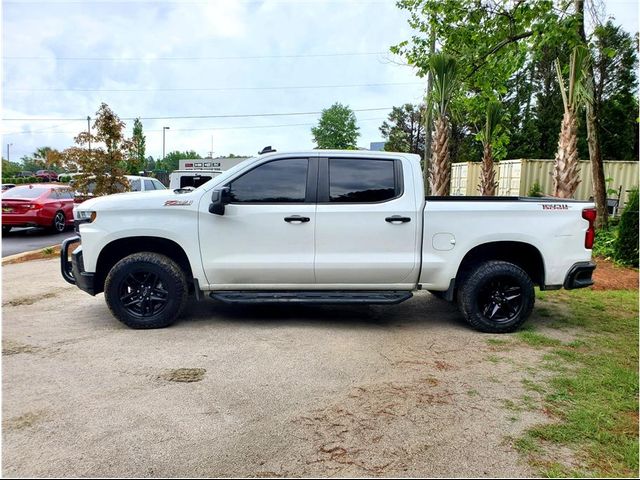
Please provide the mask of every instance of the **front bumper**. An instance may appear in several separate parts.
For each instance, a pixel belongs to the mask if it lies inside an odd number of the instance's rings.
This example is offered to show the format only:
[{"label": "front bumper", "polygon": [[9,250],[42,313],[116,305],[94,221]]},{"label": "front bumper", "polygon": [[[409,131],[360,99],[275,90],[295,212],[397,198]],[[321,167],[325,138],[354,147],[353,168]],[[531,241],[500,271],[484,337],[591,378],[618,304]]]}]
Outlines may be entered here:
[{"label": "front bumper", "polygon": [[95,274],[91,273],[85,272],[81,247],[75,249],[72,255],[71,261],[69,261],[68,252],[70,245],[80,241],[80,236],[74,236],[63,241],[61,247],[61,273],[65,281],[76,286],[91,295],[96,295],[95,286]]},{"label": "front bumper", "polygon": [[596,267],[596,263],[588,261],[590,262],[580,262],[573,265],[567,274],[563,285],[564,289],[569,290],[573,289],[584,288],[593,285],[594,282],[592,278],[592,274]]}]

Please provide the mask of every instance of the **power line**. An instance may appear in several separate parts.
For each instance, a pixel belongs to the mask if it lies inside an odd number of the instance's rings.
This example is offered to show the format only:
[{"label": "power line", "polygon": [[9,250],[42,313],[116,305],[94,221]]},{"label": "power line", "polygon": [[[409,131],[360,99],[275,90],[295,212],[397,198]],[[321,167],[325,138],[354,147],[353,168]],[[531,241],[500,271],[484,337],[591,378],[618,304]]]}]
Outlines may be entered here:
[{"label": "power line", "polygon": [[62,57],[32,56],[3,56],[2,60],[48,60],[71,61],[172,61],[176,60],[181,61],[222,60],[246,60],[250,59],[307,58],[330,57],[369,56],[377,55],[390,54],[389,50],[380,52],[357,52],[335,53],[299,54],[269,55],[228,56],[211,56],[189,57],[72,57],[74,56]]},{"label": "power line", "polygon": [[[122,117],[121,120],[134,120],[138,118],[141,120],[168,120],[191,119],[226,118],[238,118],[261,117],[292,116],[321,114],[323,111],[312,111],[310,112],[267,113],[245,114],[204,115],[172,116],[146,117]],[[86,121],[86,117],[78,118],[42,118],[35,117],[31,118],[3,118],[2,121],[23,121],[27,122],[34,121]],[[355,112],[376,111],[389,110],[393,107],[382,107],[378,108],[352,109]]]},{"label": "power line", "polygon": [[389,83],[346,84],[327,85],[285,86],[249,87],[225,87],[203,88],[170,88],[136,89],[95,89],[89,88],[85,89],[63,88],[37,89],[4,89],[8,92],[193,92],[197,91],[206,92],[229,91],[255,91],[278,90],[288,90],[338,88],[357,88],[370,87],[422,85],[422,82],[393,82]]},{"label": "power line", "polygon": [[[267,125],[239,126],[227,127],[190,128],[171,129],[171,131],[182,131],[186,132],[195,131],[210,131],[233,130],[260,129],[281,128],[285,127],[306,126],[314,126],[316,123],[287,123],[289,124]],[[39,130],[6,133],[2,134],[6,136],[13,135],[23,135],[37,133],[43,131],[44,129]],[[74,130],[75,131],[57,131],[47,132],[47,134],[76,134],[79,132]],[[358,122],[375,121],[385,120],[385,117],[372,118],[358,119]],[[161,132],[163,129],[145,129],[144,133],[157,132]],[[56,125],[58,126],[48,128],[54,128],[61,125]]]}]

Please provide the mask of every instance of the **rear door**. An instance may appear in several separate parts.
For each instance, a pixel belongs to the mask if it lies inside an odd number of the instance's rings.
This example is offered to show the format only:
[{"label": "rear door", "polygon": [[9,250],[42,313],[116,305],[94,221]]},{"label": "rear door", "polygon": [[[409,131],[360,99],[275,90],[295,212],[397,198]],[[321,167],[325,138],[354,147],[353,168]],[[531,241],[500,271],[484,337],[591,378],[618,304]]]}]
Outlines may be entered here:
[{"label": "rear door", "polygon": [[335,158],[320,159],[319,169],[318,204],[316,215],[316,250],[315,271],[317,284],[341,285],[345,288],[380,288],[414,282],[419,263],[418,243],[419,239],[416,199],[405,188],[402,160],[376,157],[366,158]]},{"label": "rear door", "polygon": [[317,158],[280,158],[263,163],[229,182],[231,203],[226,205],[224,216],[208,213],[208,198],[200,204],[199,228],[200,244],[203,265],[209,284],[218,289],[280,289],[311,288],[315,282],[313,265],[314,259],[314,239],[317,179]]}]

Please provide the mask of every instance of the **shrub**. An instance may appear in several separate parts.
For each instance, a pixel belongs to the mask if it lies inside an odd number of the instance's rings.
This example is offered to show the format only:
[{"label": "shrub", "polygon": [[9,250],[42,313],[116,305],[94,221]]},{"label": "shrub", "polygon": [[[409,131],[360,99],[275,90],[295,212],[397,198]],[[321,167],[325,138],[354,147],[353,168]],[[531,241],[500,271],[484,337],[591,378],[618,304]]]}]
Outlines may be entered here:
[{"label": "shrub", "polygon": [[610,225],[609,227],[596,230],[595,240],[593,247],[593,254],[596,256],[608,259],[615,259],[616,255],[615,247],[617,238],[617,233],[618,229]]},{"label": "shrub", "polygon": [[639,208],[639,193],[637,188],[630,193],[628,202],[621,216],[617,241],[615,245],[616,259],[622,263],[632,265],[637,267],[639,263],[639,222],[638,218]]},{"label": "shrub", "polygon": [[528,194],[529,197],[543,197],[544,195],[542,191],[542,187],[538,181],[536,181],[532,186],[529,191]]}]

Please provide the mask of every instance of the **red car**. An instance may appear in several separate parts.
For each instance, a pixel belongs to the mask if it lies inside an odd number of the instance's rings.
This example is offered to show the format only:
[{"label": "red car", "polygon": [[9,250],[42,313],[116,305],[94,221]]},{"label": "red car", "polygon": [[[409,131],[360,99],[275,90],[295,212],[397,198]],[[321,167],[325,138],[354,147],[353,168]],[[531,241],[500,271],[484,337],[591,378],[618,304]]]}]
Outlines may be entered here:
[{"label": "red car", "polygon": [[41,178],[46,181],[49,182],[54,181],[58,181],[58,175],[55,171],[45,170],[38,170],[35,175],[36,177]]},{"label": "red car", "polygon": [[65,185],[43,184],[18,185],[2,194],[2,227],[3,233],[10,231],[12,227],[31,227],[35,226],[49,228],[56,232],[62,232],[69,226],[73,225],[73,191]]}]

